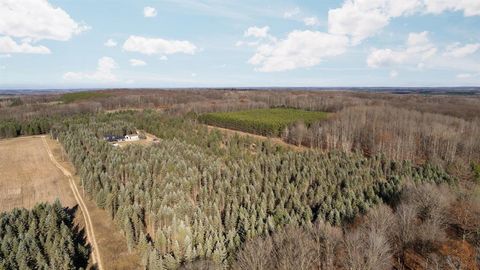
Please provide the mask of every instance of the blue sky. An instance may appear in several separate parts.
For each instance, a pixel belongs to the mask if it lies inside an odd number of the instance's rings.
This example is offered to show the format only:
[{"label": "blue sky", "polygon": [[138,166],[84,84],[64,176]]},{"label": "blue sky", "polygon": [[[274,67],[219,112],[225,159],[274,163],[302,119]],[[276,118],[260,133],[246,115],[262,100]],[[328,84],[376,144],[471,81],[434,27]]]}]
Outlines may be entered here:
[{"label": "blue sky", "polygon": [[194,0],[120,1],[0,0],[0,88],[178,87],[306,86],[480,86],[480,0],[368,0],[312,1]]}]

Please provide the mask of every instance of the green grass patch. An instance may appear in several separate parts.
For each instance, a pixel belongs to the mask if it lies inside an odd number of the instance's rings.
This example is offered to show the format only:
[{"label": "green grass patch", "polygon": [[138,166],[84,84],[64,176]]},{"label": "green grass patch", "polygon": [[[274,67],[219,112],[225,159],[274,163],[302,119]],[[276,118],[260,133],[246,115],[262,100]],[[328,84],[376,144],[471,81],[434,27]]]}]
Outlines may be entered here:
[{"label": "green grass patch", "polygon": [[258,109],[241,111],[229,112],[207,113],[198,117],[200,121],[207,124],[232,129],[268,136],[279,136],[284,128],[297,121],[303,121],[308,126],[314,122],[326,119],[328,115],[326,112],[299,110],[300,109],[282,108],[273,108],[269,109]]},{"label": "green grass patch", "polygon": [[92,92],[88,91],[86,92],[76,92],[63,94],[60,99],[61,101],[65,103],[69,103],[86,100],[109,97],[110,95],[111,94],[96,92]]}]

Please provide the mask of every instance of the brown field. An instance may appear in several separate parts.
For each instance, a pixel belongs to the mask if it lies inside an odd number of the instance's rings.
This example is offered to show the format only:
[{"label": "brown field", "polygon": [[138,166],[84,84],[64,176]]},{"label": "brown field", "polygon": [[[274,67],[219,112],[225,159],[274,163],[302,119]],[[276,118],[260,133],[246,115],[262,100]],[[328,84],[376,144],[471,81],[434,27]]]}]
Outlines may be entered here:
[{"label": "brown field", "polygon": [[14,139],[0,140],[0,211],[7,211],[17,207],[31,208],[36,204],[40,202],[53,202],[57,197],[64,206],[72,207],[75,206],[76,202],[67,179],[61,171],[51,162],[41,137],[23,137]]}]

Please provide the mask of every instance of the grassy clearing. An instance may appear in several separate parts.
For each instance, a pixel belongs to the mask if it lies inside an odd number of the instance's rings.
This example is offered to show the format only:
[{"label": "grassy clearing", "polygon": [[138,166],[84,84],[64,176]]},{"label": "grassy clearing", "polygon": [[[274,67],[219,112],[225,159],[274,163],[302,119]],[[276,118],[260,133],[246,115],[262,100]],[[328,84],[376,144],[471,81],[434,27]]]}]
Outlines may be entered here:
[{"label": "grassy clearing", "polygon": [[259,109],[231,112],[226,112],[210,113],[204,114],[199,117],[200,121],[207,124],[227,128],[268,136],[279,136],[284,128],[297,121],[303,121],[307,126],[317,121],[325,119],[328,115],[326,112],[309,111],[287,108],[272,108],[270,109]]},{"label": "grassy clearing", "polygon": [[88,100],[92,99],[109,97],[110,95],[106,93],[94,92],[89,91],[87,92],[81,92],[67,93],[62,95],[60,99],[62,102],[66,103],[70,103],[78,101]]}]

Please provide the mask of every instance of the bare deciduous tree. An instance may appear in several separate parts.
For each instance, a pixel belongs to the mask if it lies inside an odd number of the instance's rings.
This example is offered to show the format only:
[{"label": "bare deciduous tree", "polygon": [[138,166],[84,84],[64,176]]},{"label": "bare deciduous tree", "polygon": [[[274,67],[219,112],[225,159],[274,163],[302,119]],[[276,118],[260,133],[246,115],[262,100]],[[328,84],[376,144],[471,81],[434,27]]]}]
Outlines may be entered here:
[{"label": "bare deciduous tree", "polygon": [[275,269],[283,270],[296,269],[303,270],[312,269],[314,265],[314,253],[312,249],[313,245],[312,239],[306,231],[298,227],[287,226],[287,227],[274,234],[273,238],[274,246],[274,255]]},{"label": "bare deciduous tree", "polygon": [[266,237],[265,239],[261,238],[257,238],[246,242],[242,250],[240,250],[238,254],[235,262],[232,269],[251,269],[262,270],[271,269],[272,261],[273,244],[270,237]]},{"label": "bare deciduous tree", "polygon": [[391,211],[386,205],[380,205],[368,213],[365,222],[356,230],[347,234],[344,240],[347,255],[346,266],[350,269],[371,269],[369,270],[391,269],[392,265],[392,250],[389,241],[389,234],[393,227],[395,221]]},{"label": "bare deciduous tree", "polygon": [[334,227],[320,219],[314,226],[311,231],[311,236],[313,240],[313,244],[314,260],[315,269],[322,270],[331,270],[336,269],[335,263],[336,259],[336,255],[341,244],[343,236],[342,231],[338,228]]}]

